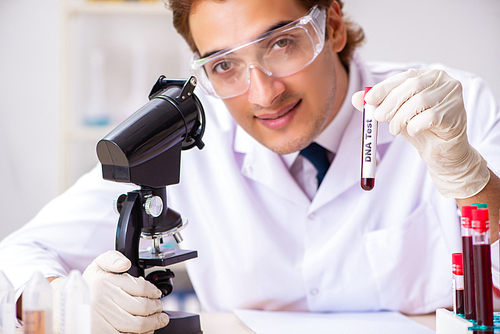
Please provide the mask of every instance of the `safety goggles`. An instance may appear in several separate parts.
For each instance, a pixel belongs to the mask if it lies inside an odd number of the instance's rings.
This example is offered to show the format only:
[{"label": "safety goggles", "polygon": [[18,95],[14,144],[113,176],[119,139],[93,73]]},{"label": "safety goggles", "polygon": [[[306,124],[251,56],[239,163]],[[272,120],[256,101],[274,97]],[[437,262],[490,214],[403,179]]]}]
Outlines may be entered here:
[{"label": "safety goggles", "polygon": [[227,49],[219,51],[205,58],[199,58],[199,54],[195,52],[190,68],[192,74],[196,76],[201,86],[207,93],[219,98],[225,99],[241,95],[248,90],[250,83],[250,69],[259,69],[268,76],[279,77],[285,77],[297,73],[311,63],[323,49],[325,38],[326,10],[318,6],[313,6],[305,16],[281,27],[265,33],[251,40],[243,42]]}]

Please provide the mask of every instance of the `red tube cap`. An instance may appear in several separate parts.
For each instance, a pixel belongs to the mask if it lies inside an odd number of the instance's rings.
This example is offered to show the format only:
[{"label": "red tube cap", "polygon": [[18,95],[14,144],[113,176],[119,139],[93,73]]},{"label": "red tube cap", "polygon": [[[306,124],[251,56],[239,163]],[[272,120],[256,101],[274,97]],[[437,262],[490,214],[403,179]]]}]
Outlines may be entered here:
[{"label": "red tube cap", "polygon": [[477,207],[475,206],[462,206],[462,217],[465,217],[472,218],[472,210],[477,209]]},{"label": "red tube cap", "polygon": [[463,275],[463,258],[462,253],[453,253],[452,255],[453,273],[454,274],[459,275]]},{"label": "red tube cap", "polygon": [[481,233],[485,232],[489,230],[489,216],[488,209],[474,209],[476,210],[472,210],[472,228],[476,231]]},{"label": "red tube cap", "polygon": [[462,212],[462,224],[464,228],[468,229],[472,228],[471,222],[472,218],[472,210],[474,210],[478,208],[475,206],[462,206],[461,210]]},{"label": "red tube cap", "polygon": [[[365,96],[367,92],[368,93],[372,87],[365,87],[364,94]],[[364,102],[363,100],[364,106],[366,104],[365,100]]]}]

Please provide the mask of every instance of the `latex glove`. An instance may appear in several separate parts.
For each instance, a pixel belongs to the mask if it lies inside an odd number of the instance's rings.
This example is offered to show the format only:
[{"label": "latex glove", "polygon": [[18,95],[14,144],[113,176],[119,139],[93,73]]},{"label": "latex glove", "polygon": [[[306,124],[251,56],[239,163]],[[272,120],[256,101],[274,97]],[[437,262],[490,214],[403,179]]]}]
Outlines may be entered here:
[{"label": "latex glove", "polygon": [[[417,149],[421,157],[427,165],[429,173],[439,192],[446,198],[467,198],[475,195],[481,191],[488,182],[490,176],[487,163],[477,151],[469,144],[466,131],[466,114],[462,94],[462,87],[459,81],[450,77],[446,72],[439,70],[431,70],[411,69],[406,72],[398,74],[374,86],[365,96],[366,103],[377,106],[375,113],[376,120],[380,122],[389,121],[389,131],[394,135],[401,135]],[[355,108],[362,109],[362,100],[363,92],[358,92],[351,98]]]},{"label": "latex glove", "polygon": [[[147,333],[153,334],[154,330],[161,328],[167,325],[169,321],[168,314],[162,313],[163,305],[160,299],[161,291],[142,277],[137,278],[125,273],[130,267],[131,263],[124,255],[117,251],[109,251],[100,255],[87,267],[82,276],[89,287],[91,294],[92,322],[92,333],[114,334],[119,333]],[[64,282],[65,278],[58,278],[51,283],[53,290],[54,301],[60,301],[60,291]],[[54,302],[53,307],[54,314],[59,314],[59,302]],[[59,330],[60,325],[54,322],[54,330]]]}]

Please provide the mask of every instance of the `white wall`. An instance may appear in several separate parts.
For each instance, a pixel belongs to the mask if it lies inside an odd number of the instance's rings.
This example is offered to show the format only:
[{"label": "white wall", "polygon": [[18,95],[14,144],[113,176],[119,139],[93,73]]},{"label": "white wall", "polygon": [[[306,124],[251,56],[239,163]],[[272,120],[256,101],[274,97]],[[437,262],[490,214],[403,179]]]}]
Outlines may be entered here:
[{"label": "white wall", "polygon": [[48,200],[56,195],[57,159],[56,92],[57,17],[56,0],[0,0],[0,239],[30,219]]},{"label": "white wall", "polygon": [[490,0],[471,1],[463,0],[420,0],[416,1],[386,0],[369,1],[363,0],[344,0],[346,13],[356,22],[363,27],[366,35],[366,43],[360,51],[364,60],[376,60],[406,62],[420,61],[428,63],[443,63],[449,66],[461,69],[478,74],[493,87],[498,96],[500,95],[500,0]]},{"label": "white wall", "polygon": [[[0,239],[32,218],[41,207],[57,194],[58,158],[58,135],[56,110],[57,44],[57,0],[0,0]],[[500,0],[467,1],[463,0],[426,0],[414,1],[388,0],[369,1],[357,0],[345,0],[345,9],[365,30],[368,42],[361,50],[364,59],[377,60],[440,62],[479,74],[500,94],[500,68],[497,63],[500,53]]]}]

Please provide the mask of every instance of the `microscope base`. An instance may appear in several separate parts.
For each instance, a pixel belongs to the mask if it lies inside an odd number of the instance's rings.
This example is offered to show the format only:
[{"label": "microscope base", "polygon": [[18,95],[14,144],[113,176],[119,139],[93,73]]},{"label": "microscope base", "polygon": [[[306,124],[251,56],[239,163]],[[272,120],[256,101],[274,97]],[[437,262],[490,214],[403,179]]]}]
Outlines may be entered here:
[{"label": "microscope base", "polygon": [[190,313],[174,311],[164,311],[170,316],[170,320],[167,326],[161,329],[155,330],[154,334],[202,334],[200,322],[199,315]]}]

